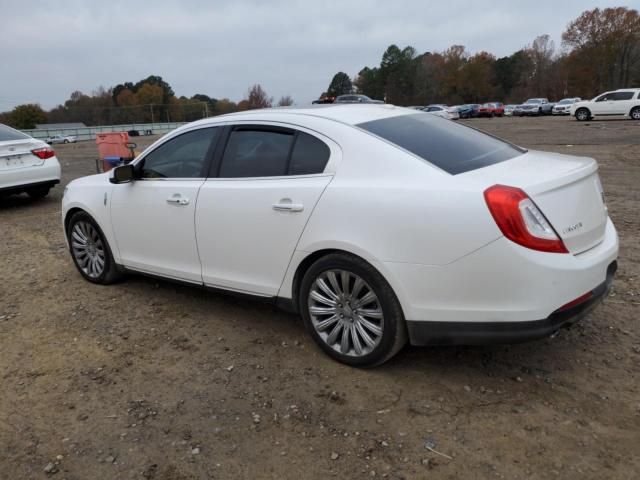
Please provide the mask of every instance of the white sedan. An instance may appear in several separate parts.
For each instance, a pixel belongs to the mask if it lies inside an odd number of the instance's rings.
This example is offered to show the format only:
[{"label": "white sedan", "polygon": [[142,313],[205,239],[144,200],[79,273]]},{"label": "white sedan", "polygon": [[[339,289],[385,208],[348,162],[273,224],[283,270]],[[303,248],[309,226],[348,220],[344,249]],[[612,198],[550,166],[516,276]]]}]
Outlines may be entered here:
[{"label": "white sedan", "polygon": [[54,185],[60,182],[61,168],[52,148],[44,142],[33,138],[5,125],[0,124],[0,195],[26,192],[31,198],[41,198],[46,196]]},{"label": "white sedan", "polygon": [[429,113],[433,115],[437,116],[451,120],[459,120],[459,113],[457,108],[453,107],[449,107],[442,105],[430,105],[421,109],[423,111]]},{"label": "white sedan", "polygon": [[410,109],[384,105],[330,105],[298,109],[255,110],[206,119],[183,126],[154,143],[133,162],[107,173],[74,180],[64,192],[62,215],[71,256],[84,279],[106,285],[128,270],[271,299],[277,304],[300,313],[314,340],[330,356],[349,365],[366,366],[384,363],[409,340],[414,345],[512,342],[547,336],[574,322],[608,292],[616,267],[618,237],[607,211],[594,159],[526,150],[477,130]]},{"label": "white sedan", "polygon": [[55,135],[47,137],[46,142],[46,143],[51,144],[59,144],[76,143],[77,139],[77,137],[76,136],[68,135],[64,135],[58,134],[60,135]]}]

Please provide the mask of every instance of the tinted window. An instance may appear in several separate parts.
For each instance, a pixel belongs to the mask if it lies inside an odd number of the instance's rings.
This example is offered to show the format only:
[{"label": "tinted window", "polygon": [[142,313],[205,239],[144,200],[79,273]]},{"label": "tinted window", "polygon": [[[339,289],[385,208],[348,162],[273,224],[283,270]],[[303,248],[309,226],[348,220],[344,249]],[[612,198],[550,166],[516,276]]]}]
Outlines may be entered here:
[{"label": "tinted window", "polygon": [[412,114],[372,121],[360,124],[358,126],[387,140],[407,150],[451,174],[456,174],[480,168],[510,159],[523,153],[522,149],[476,130],[439,117],[416,114]]},{"label": "tinted window", "polygon": [[322,173],[325,168],[330,156],[330,149],[326,144],[317,138],[303,132],[299,132],[296,139],[290,162],[289,175],[302,175]]},{"label": "tinted window", "polygon": [[248,177],[282,176],[286,174],[289,155],[294,136],[292,131],[284,130],[268,130],[238,128],[231,132],[223,157],[219,176],[225,178]]},{"label": "tinted window", "polygon": [[634,92],[618,92],[613,94],[612,100],[629,100],[633,98]]},{"label": "tinted window", "polygon": [[168,141],[147,155],[143,160],[142,173],[142,178],[196,178],[203,177],[203,169],[209,149],[213,141],[217,138],[218,128],[206,128],[185,133]]},{"label": "tinted window", "polygon": [[0,141],[5,141],[22,140],[29,139],[30,137],[18,131],[4,125],[0,125]]}]

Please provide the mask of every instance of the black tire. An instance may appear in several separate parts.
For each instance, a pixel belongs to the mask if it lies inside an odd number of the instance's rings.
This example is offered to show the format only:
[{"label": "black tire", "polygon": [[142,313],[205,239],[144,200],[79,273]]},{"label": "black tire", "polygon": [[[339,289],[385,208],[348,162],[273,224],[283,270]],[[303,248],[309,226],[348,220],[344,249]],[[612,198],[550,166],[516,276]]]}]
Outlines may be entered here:
[{"label": "black tire", "polygon": [[69,140],[68,139],[64,139],[63,143],[66,144],[70,143],[69,142]]},{"label": "black tire", "polygon": [[[88,281],[97,284],[107,285],[115,282],[121,278],[122,274],[119,270],[115,262],[109,245],[104,234],[92,217],[85,212],[81,211],[73,214],[68,223],[67,230],[67,237],[69,245],[69,250],[74,263],[81,275]],[[104,247],[104,266],[101,273],[96,276],[90,276],[79,263],[74,252],[72,232],[75,226],[80,222],[90,223],[96,231],[98,236]]]},{"label": "black tire", "polygon": [[48,185],[43,185],[45,186],[40,186],[28,188],[26,191],[29,196],[30,197],[35,200],[36,199],[41,199],[47,196],[52,186]]},{"label": "black tire", "polygon": [[630,112],[629,116],[630,114],[631,119],[636,120],[640,120],[640,107],[634,107]]},{"label": "black tire", "polygon": [[587,121],[591,119],[591,115],[589,110],[586,108],[579,108],[575,113],[575,118],[579,121]]},{"label": "black tire", "polygon": [[[334,253],[322,257],[314,262],[305,273],[300,286],[298,298],[298,306],[305,325],[314,340],[323,351],[336,360],[351,366],[362,367],[371,367],[380,365],[391,358],[400,351],[407,341],[407,334],[405,320],[400,304],[390,286],[381,274],[372,266],[361,258],[345,253]],[[359,356],[354,356],[343,354],[335,350],[323,340],[315,328],[309,310],[309,297],[312,286],[320,275],[332,270],[343,270],[359,276],[370,288],[376,296],[383,314],[384,322],[379,342],[369,353]]]}]

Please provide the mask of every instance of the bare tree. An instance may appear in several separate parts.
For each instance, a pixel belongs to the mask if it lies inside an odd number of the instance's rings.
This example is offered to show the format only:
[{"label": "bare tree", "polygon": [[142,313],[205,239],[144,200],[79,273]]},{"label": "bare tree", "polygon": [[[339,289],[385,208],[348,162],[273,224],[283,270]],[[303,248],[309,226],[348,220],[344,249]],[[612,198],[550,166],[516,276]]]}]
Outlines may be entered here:
[{"label": "bare tree", "polygon": [[266,92],[261,86],[260,84],[254,84],[248,91],[247,95],[247,99],[242,101],[243,106],[245,110],[255,109],[268,108],[272,106],[273,102],[273,97],[269,97]]},{"label": "bare tree", "polygon": [[288,95],[285,95],[280,98],[277,105],[280,107],[291,106],[294,102],[292,97]]}]

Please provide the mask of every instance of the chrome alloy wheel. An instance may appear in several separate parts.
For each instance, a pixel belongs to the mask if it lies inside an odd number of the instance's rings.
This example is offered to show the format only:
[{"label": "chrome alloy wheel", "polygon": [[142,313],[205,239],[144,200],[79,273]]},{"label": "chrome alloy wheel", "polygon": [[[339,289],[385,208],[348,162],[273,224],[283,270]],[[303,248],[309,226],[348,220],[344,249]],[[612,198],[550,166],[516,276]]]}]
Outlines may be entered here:
[{"label": "chrome alloy wheel", "polygon": [[359,357],[366,355],[373,351],[380,342],[383,334],[384,324],[384,317],[382,307],[375,293],[365,281],[354,273],[344,270],[328,270],[320,274],[312,285],[308,299],[308,307],[313,327],[323,341],[334,350],[344,355]]},{"label": "chrome alloy wheel", "polygon": [[73,225],[71,232],[71,244],[74,257],[81,270],[87,275],[92,278],[98,278],[104,271],[106,260],[106,254],[103,242],[96,228],[88,222],[84,221],[79,221]]}]

